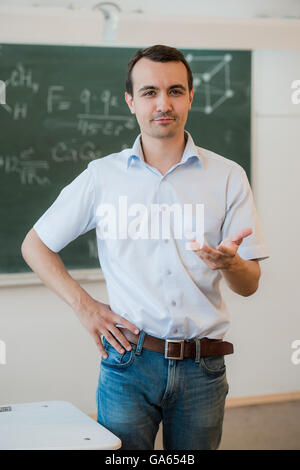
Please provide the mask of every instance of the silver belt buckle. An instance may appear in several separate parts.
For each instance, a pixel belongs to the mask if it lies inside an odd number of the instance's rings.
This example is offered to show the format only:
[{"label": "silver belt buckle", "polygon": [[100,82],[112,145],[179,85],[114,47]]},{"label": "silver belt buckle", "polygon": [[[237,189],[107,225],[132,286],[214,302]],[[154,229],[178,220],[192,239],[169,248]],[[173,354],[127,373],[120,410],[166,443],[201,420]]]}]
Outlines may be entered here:
[{"label": "silver belt buckle", "polygon": [[[167,359],[183,360],[184,356],[184,339],[175,340],[169,339],[171,340],[166,339],[165,342],[165,356],[163,356]],[[169,343],[180,343],[180,355],[181,356],[177,357],[168,356],[168,347]]]}]

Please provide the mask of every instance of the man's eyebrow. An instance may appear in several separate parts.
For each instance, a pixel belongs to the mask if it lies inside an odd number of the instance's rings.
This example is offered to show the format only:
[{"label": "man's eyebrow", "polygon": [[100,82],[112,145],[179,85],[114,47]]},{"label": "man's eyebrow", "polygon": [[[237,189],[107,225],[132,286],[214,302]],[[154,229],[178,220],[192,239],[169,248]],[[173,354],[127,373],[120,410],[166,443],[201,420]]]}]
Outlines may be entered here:
[{"label": "man's eyebrow", "polygon": [[158,87],[153,86],[149,85],[146,85],[144,86],[137,91],[140,92],[147,90],[158,90]]},{"label": "man's eyebrow", "polygon": [[178,88],[184,90],[182,91],[186,91],[186,87],[185,87],[181,84],[176,84],[169,87],[169,89],[171,89]]},{"label": "man's eyebrow", "polygon": [[[152,85],[146,85],[142,87],[138,90],[139,93],[148,90],[158,90],[159,88]],[[176,89],[178,88],[184,90],[182,91],[186,91],[186,87],[185,87],[181,84],[173,84],[175,85],[171,85],[168,89],[170,90],[172,89]]]}]

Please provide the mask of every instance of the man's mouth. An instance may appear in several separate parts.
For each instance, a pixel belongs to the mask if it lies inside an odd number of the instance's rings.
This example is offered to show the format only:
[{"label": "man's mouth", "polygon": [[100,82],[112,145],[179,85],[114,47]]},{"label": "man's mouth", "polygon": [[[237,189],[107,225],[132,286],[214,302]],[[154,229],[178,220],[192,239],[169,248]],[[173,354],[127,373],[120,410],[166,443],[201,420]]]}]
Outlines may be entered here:
[{"label": "man's mouth", "polygon": [[170,122],[175,120],[175,118],[169,117],[160,117],[152,119],[157,122],[162,122],[162,123],[166,122]]}]

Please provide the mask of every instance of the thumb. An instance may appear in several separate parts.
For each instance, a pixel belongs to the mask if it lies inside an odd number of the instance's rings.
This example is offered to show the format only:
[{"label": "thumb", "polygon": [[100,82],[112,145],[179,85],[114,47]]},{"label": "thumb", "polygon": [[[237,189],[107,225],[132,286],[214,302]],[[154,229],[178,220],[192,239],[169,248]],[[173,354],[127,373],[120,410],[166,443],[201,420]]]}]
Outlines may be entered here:
[{"label": "thumb", "polygon": [[234,236],[230,237],[231,241],[236,244],[239,245],[242,243],[243,239],[244,238],[245,238],[252,234],[253,231],[252,230],[249,226],[248,228],[245,228],[238,231]]}]

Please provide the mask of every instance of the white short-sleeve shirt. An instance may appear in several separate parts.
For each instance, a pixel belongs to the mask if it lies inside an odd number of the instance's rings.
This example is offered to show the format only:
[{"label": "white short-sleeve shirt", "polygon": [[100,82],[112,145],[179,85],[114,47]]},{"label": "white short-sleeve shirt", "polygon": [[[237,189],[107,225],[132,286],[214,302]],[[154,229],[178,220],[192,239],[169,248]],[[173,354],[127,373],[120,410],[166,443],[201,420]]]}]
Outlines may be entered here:
[{"label": "white short-sleeve shirt", "polygon": [[196,336],[223,339],[229,327],[229,314],[220,291],[221,271],[211,270],[195,253],[186,248],[191,237],[189,230],[177,231],[179,223],[171,209],[169,223],[168,218],[162,219],[164,209],[180,207],[188,221],[186,228],[195,231],[196,217],[195,212],[184,212],[184,208],[200,205],[204,210],[204,242],[214,248],[225,238],[233,235],[242,228],[251,227],[254,232],[239,245],[238,254],[245,259],[264,259],[269,256],[263,237],[246,173],[240,165],[215,153],[195,145],[190,134],[186,132],[188,138],[181,161],[175,165],[164,175],[145,162],[139,134],[132,148],[91,161],[83,172],[61,191],[56,200],[34,225],[35,230],[43,242],[54,252],[58,252],[81,234],[96,228],[99,259],[106,282],[111,309],[151,335],[162,338],[192,338]]}]

